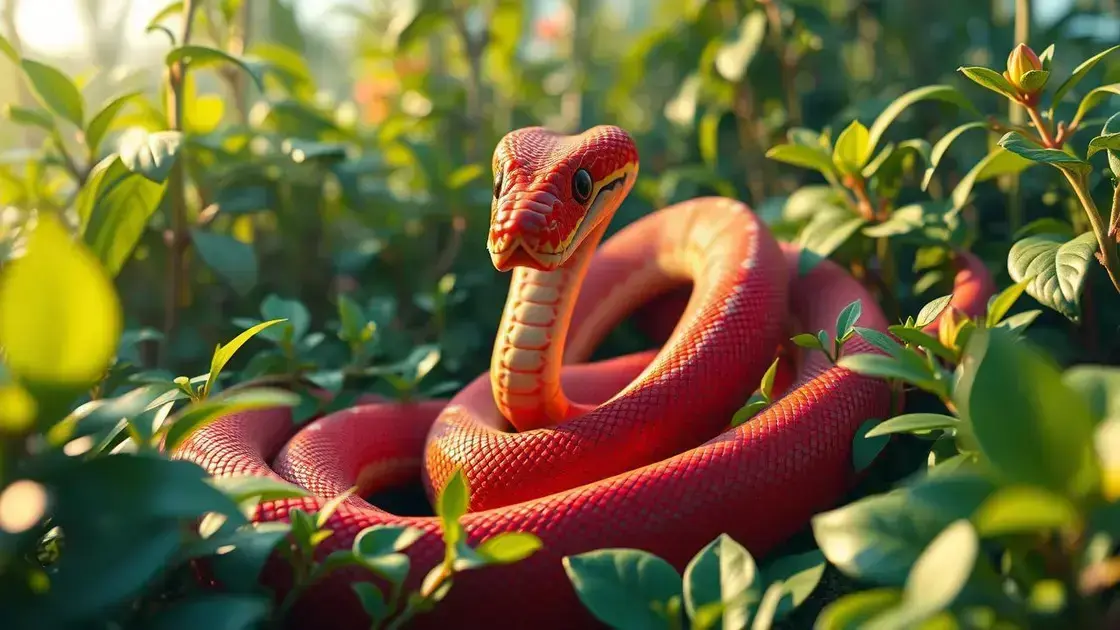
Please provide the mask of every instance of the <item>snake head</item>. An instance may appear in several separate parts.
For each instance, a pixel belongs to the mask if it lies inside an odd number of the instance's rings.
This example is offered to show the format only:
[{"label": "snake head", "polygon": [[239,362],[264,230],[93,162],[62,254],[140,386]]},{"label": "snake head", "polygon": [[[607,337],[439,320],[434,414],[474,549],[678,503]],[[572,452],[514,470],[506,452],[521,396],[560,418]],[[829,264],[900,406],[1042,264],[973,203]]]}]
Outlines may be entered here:
[{"label": "snake head", "polygon": [[608,222],[632,187],[638,171],[637,151],[632,138],[621,128],[603,125],[575,135],[564,135],[539,127],[524,128],[508,133],[498,144],[493,155],[494,191],[487,247],[495,268],[503,272],[519,266],[545,271],[553,270],[564,264],[594,230]]}]

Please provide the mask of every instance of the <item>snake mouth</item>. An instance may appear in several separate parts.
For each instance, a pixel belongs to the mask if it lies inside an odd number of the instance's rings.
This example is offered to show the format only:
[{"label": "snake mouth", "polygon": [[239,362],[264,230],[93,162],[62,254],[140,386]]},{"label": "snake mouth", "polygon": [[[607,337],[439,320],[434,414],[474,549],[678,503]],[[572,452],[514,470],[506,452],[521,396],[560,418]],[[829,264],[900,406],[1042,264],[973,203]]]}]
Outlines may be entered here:
[{"label": "snake mouth", "polygon": [[525,267],[542,271],[550,271],[559,267],[564,259],[563,251],[549,252],[543,251],[539,248],[531,248],[520,238],[505,237],[497,243],[499,249],[495,249],[490,252],[492,263],[496,270],[500,272],[508,271],[516,267]]}]

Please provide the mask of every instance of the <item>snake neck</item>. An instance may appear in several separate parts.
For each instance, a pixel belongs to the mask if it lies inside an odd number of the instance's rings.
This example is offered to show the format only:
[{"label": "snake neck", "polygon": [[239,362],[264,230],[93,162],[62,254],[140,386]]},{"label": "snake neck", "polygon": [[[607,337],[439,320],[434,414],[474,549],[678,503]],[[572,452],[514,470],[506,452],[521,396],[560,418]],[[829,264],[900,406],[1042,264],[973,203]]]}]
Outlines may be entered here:
[{"label": "snake neck", "polygon": [[595,229],[564,264],[552,271],[543,271],[520,267],[514,269],[505,308],[502,315],[491,361],[491,384],[495,402],[502,415],[520,432],[553,425],[580,414],[580,407],[568,399],[561,388],[560,375],[566,338],[577,298],[591,259],[606,229],[604,225]]}]

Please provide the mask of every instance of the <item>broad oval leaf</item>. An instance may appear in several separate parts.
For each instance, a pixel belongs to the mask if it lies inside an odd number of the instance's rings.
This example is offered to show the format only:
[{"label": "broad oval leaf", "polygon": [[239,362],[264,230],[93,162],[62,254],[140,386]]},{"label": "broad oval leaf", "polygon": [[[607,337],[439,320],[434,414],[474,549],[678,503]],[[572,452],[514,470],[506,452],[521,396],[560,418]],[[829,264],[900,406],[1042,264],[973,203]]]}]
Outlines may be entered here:
[{"label": "broad oval leaf", "polygon": [[717,603],[723,604],[722,613],[712,621],[722,617],[724,627],[744,627],[750,616],[750,607],[757,603],[761,594],[761,584],[758,579],[755,561],[749,552],[743,546],[726,534],[721,534],[698,552],[687,565],[683,577],[683,590],[686,609],[690,617],[695,617],[698,610],[710,604]]},{"label": "broad oval leaf", "polygon": [[869,130],[857,120],[853,120],[839,135],[833,150],[832,160],[834,165],[840,172],[852,174],[859,173],[863,167],[871,157],[873,150],[870,140]]},{"label": "broad oval leaf", "polygon": [[66,75],[52,66],[28,59],[23,59],[20,63],[36,94],[45,106],[55,115],[67,120],[80,128],[84,128],[84,103],[80,92],[74,82]]},{"label": "broad oval leaf", "polygon": [[0,278],[0,346],[5,349],[5,365],[10,372],[37,386],[72,388],[86,386],[102,377],[115,355],[122,328],[122,308],[110,279],[88,248],[74,240],[54,214],[43,212],[38,215],[38,224],[30,235],[25,255],[4,265]]},{"label": "broad oval leaf", "polygon": [[396,525],[381,524],[368,527],[364,529],[355,537],[352,547],[354,553],[363,556],[379,556],[403,551],[424,536],[424,531],[418,528]]},{"label": "broad oval leaf", "polygon": [[127,135],[122,141],[119,151],[121,160],[130,171],[139,174],[156,183],[161,183],[165,181],[177,159],[184,134],[177,131],[165,131],[150,133],[142,132]]},{"label": "broad oval leaf", "polygon": [[923,552],[910,571],[905,586],[904,597],[909,607],[916,607],[927,613],[937,612],[951,605],[963,589],[973,572],[979,552],[979,538],[969,519],[961,519],[954,522],[939,533]]},{"label": "broad oval leaf", "polygon": [[500,533],[485,540],[476,547],[475,553],[484,559],[487,565],[506,564],[518,562],[528,557],[543,547],[543,543],[538,536],[528,532],[509,531]]},{"label": "broad oval leaf", "polygon": [[798,244],[805,252],[813,255],[818,259],[824,259],[830,256],[856,233],[867,221],[845,209],[834,212],[817,214],[802,230],[798,236]]},{"label": "broad oval leaf", "polygon": [[890,103],[875,120],[872,124],[869,131],[869,151],[874,151],[891,123],[906,109],[918,102],[925,100],[936,100],[954,104],[971,111],[976,111],[974,105],[958,90],[954,87],[949,85],[930,85],[911,90],[903,94]]},{"label": "broad oval leaf", "polygon": [[1090,158],[1098,152],[1102,150],[1115,151],[1120,151],[1120,132],[1114,132],[1109,134],[1105,134],[1097,136],[1090,140],[1087,152],[1087,158]]},{"label": "broad oval leaf", "polygon": [[1060,372],[1050,359],[1006,329],[976,329],[972,334],[961,362],[954,398],[962,420],[994,471],[1011,482],[1033,484],[1075,497],[1086,496],[1095,491],[1100,481],[1100,472],[1093,442],[1095,420],[1088,404],[1062,381]]},{"label": "broad oval leaf", "polygon": [[96,113],[85,128],[85,143],[91,155],[97,155],[102,141],[123,108],[132,101],[141,97],[142,92],[132,92],[117,97],[109,101]]},{"label": "broad oval leaf", "polygon": [[614,627],[627,628],[666,628],[666,621],[654,611],[654,604],[666,604],[670,599],[682,596],[682,578],[668,562],[650,553],[635,549],[602,549],[562,558],[562,563],[571,583],[583,605],[599,620]]},{"label": "broad oval leaf", "polygon": [[467,512],[469,506],[470,492],[469,486],[461,469],[456,469],[439,494],[437,502],[436,511],[439,516],[444,527],[445,533],[457,528],[459,519]]},{"label": "broad oval leaf", "polygon": [[923,306],[916,319],[914,326],[917,328],[925,328],[934,322],[950,304],[953,295],[949,294],[932,300]]},{"label": "broad oval leaf", "polygon": [[1012,281],[1017,283],[1028,280],[1025,291],[1041,303],[1055,310],[1076,323],[1081,318],[1080,299],[1086,278],[1095,254],[1098,250],[1098,244],[1092,232],[1087,232],[1071,240],[1059,235],[1045,234],[1027,237],[1015,243],[1008,253],[1007,268]]},{"label": "broad oval leaf", "polygon": [[885,435],[871,436],[870,431],[880,423],[878,419],[869,419],[859,426],[853,439],[852,458],[853,469],[857,472],[861,472],[869,467],[877,458],[886,446],[889,440],[889,436]]}]

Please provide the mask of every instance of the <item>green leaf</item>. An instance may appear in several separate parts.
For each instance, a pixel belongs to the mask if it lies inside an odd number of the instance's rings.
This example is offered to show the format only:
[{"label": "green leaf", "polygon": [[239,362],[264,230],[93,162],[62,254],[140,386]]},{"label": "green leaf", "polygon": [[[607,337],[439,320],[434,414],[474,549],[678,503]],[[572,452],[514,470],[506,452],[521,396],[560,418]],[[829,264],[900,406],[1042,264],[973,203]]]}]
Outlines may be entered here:
[{"label": "green leaf", "polygon": [[277,478],[252,475],[235,475],[209,479],[209,483],[227,495],[234,501],[240,504],[250,499],[256,498],[262,502],[266,502],[287,499],[310,497],[311,493],[305,489]]},{"label": "green leaf", "polygon": [[956,362],[957,358],[956,353],[951,350],[943,344],[936,338],[931,335],[926,333],[919,329],[898,325],[893,325],[887,328],[893,334],[905,343],[915,346],[930,350],[936,355],[950,362]]},{"label": "green leaf", "polygon": [[203,387],[203,397],[207,396],[212,390],[226,364],[230,361],[237,351],[251,338],[263,330],[285,320],[276,319],[260,323],[240,333],[225,346],[218,344],[212,356],[210,369],[208,377]]},{"label": "green leaf", "polygon": [[999,146],[1017,155],[1035,162],[1048,164],[1057,168],[1076,173],[1084,173],[1091,170],[1091,165],[1070,154],[1058,149],[1045,148],[1029,140],[1017,132],[1011,131],[1004,135],[998,142]]},{"label": "green leaf", "polygon": [[369,526],[358,533],[353,543],[353,553],[367,557],[381,556],[404,551],[424,535],[424,531],[418,528],[395,525],[382,525]]},{"label": "green leaf", "polygon": [[1078,365],[1067,369],[1062,376],[1063,382],[1080,396],[1089,406],[1098,422],[1107,420],[1120,419],[1120,368],[1101,365]]},{"label": "green leaf", "polygon": [[901,604],[888,613],[877,616],[864,627],[876,630],[890,630],[894,628],[915,627],[951,606],[957,599],[972,575],[979,552],[979,539],[969,520],[963,519],[954,522],[943,530],[929,545],[915,563],[906,581]]},{"label": "green leaf", "polygon": [[994,327],[1000,322],[1026,289],[1028,285],[1033,279],[1033,277],[1026,277],[1010,286],[991,298],[988,305],[986,317],[986,325],[989,327]]},{"label": "green leaf", "polygon": [[817,214],[813,218],[798,235],[798,243],[801,249],[819,259],[827,258],[852,237],[867,221],[862,218],[844,210],[839,212]]},{"label": "green leaf", "polygon": [[1102,150],[1116,151],[1120,151],[1120,132],[1116,132],[1109,134],[1097,136],[1090,140],[1087,153],[1087,158],[1090,158],[1098,152]]},{"label": "green leaf", "polygon": [[564,557],[562,561],[565,570],[582,604],[599,620],[613,627],[632,628],[659,628],[668,627],[665,620],[654,611],[654,604],[666,604],[671,598],[682,596],[682,578],[669,563],[650,553],[635,549],[601,549],[594,551]]},{"label": "green leaf", "polygon": [[[262,569],[266,562],[273,554],[277,547],[290,533],[290,524],[281,522],[265,522],[252,524],[238,529],[226,536],[214,536],[204,542],[211,550],[206,562],[212,569],[215,579],[227,590],[244,592],[253,590],[258,587]],[[275,498],[287,498],[282,495]]]},{"label": "green leaf", "polygon": [[[330,518],[338,509],[344,501],[348,498],[356,491],[357,487],[352,487],[334,496],[325,502],[316,513],[315,524],[317,528],[321,529],[325,528],[328,523]],[[299,402],[300,399],[289,405],[295,407]]]},{"label": "green leaf", "polygon": [[765,155],[769,159],[805,168],[813,169],[822,173],[832,173],[834,169],[830,156],[823,149],[796,144],[779,144],[768,150]]},{"label": "green leaf", "polygon": [[936,430],[955,429],[960,422],[957,418],[941,414],[931,413],[911,413],[894,417],[875,426],[867,433],[865,437],[885,436],[890,434],[905,433],[924,433]]},{"label": "green leaf", "polygon": [[[390,610],[383,595],[378,587],[371,583],[367,582],[358,582],[351,585],[352,589],[358,597],[363,609],[370,617],[371,623],[378,624],[389,617]],[[374,627],[380,627],[379,624]]]},{"label": "green leaf", "polygon": [[804,603],[817,588],[827,567],[827,562],[818,548],[808,552],[780,557],[767,566],[762,571],[763,583],[781,584],[782,596],[774,615],[775,620],[781,619]]},{"label": "green leaf", "polygon": [[1027,282],[1025,290],[1030,296],[1076,323],[1080,320],[1080,299],[1091,264],[1098,249],[1098,244],[1092,232],[1087,232],[1071,240],[1059,235],[1045,234],[1028,237],[1017,242],[1009,249],[1007,266],[1012,282]]},{"label": "green leaf", "polygon": [[543,542],[532,533],[511,531],[500,533],[485,540],[473,551],[484,560],[486,565],[492,565],[509,564],[521,561],[542,548]]},{"label": "green leaf", "polygon": [[883,110],[871,125],[869,133],[869,153],[875,151],[888,127],[900,114],[915,103],[925,100],[937,100],[954,104],[976,113],[975,106],[958,90],[954,87],[949,85],[930,85],[908,91],[897,98]]},{"label": "green leaf", "polygon": [[925,304],[918,314],[914,327],[919,329],[927,327],[935,321],[949,305],[952,299],[952,295],[950,294],[935,299]]},{"label": "green leaf", "polygon": [[112,155],[96,165],[80,192],[77,202],[82,237],[101,261],[110,275],[116,276],[128,260],[147,227],[150,218],[159,206],[164,194],[165,187],[129,170],[117,155]]},{"label": "green leaf", "polygon": [[143,92],[131,92],[110,100],[96,113],[85,128],[85,143],[91,155],[96,155],[103,140],[119,113],[128,103],[141,97]]},{"label": "green leaf", "polygon": [[860,630],[866,627],[867,623],[881,613],[901,603],[902,595],[898,589],[890,588],[875,588],[846,595],[829,604],[823,609],[814,626],[815,630]]},{"label": "green leaf", "polygon": [[[1108,135],[1120,132],[1120,112],[1117,112],[1106,121],[1101,130],[1101,135]],[[1113,174],[1116,178],[1120,179],[1120,150],[1115,151],[1110,149],[1107,152],[1109,166]]]},{"label": "green leaf", "polygon": [[722,534],[696,553],[687,565],[683,577],[683,590],[685,607],[690,618],[695,618],[699,609],[714,602],[723,604],[720,615],[712,617],[713,623],[722,618],[724,627],[745,627],[750,617],[751,608],[759,601],[761,585],[757,577],[757,568],[751,553],[726,534]]},{"label": "green leaf", "polygon": [[768,401],[770,399],[780,358],[775,358],[775,359],[764,374],[761,380],[759,390]]},{"label": "green leaf", "polygon": [[399,52],[436,31],[441,26],[447,23],[451,12],[435,3],[422,2],[417,4],[417,10],[396,34],[394,49]]},{"label": "green leaf", "polygon": [[971,67],[961,67],[957,69],[971,80],[979,85],[1013,100],[1017,100],[1017,93],[1014,87],[999,73],[993,70],[987,68],[976,66]]},{"label": "green leaf", "polygon": [[857,120],[853,120],[839,135],[833,150],[832,161],[835,166],[841,173],[852,174],[857,174],[871,157],[873,150],[868,129]]},{"label": "green leaf", "polygon": [[252,245],[241,241],[229,235],[206,231],[193,227],[190,231],[192,241],[200,257],[217,275],[223,279],[240,295],[247,295],[258,283],[258,263]]},{"label": "green leaf", "polygon": [[863,375],[891,379],[898,379],[932,392],[941,392],[944,386],[936,380],[928,365],[913,352],[905,352],[895,357],[873,354],[857,354],[844,356],[837,361],[837,365]]},{"label": "green leaf", "polygon": [[145,625],[153,630],[196,630],[200,628],[219,628],[223,630],[252,630],[265,620],[271,609],[271,605],[267,597],[255,595],[218,594],[206,594],[175,602],[163,609],[155,619]]},{"label": "green leaf", "polygon": [[164,183],[178,157],[179,150],[183,139],[183,133],[176,131],[159,131],[161,132],[129,134],[121,143],[120,154],[121,160],[130,171],[139,174],[156,183]]},{"label": "green leaf", "polygon": [[1079,124],[1087,114],[1105,101],[1109,96],[1116,95],[1120,95],[1120,83],[1115,83],[1095,88],[1085,95],[1079,105],[1071,124],[1075,122]]},{"label": "green leaf", "polygon": [[169,66],[181,61],[191,69],[216,66],[226,64],[232,64],[247,73],[261,91],[265,90],[262,76],[258,68],[247,62],[218,49],[197,45],[185,45],[169,51],[165,58],[165,63]]},{"label": "green leaf", "polygon": [[740,23],[734,37],[719,48],[714,61],[717,72],[725,79],[733,83],[738,83],[743,79],[749,66],[763,43],[766,31],[767,21],[765,13],[762,9],[756,9],[747,13]]},{"label": "green leaf", "polygon": [[879,330],[866,328],[857,326],[853,329],[858,336],[869,344],[893,357],[898,357],[906,350],[888,335]]},{"label": "green leaf", "polygon": [[12,104],[5,105],[5,113],[6,117],[15,123],[22,125],[38,127],[52,132],[55,128],[55,124],[54,120],[49,113],[35,109],[31,109]]},{"label": "green leaf", "polygon": [[1050,110],[1050,119],[1054,120],[1054,113],[1057,106],[1068,92],[1074,87],[1102,60],[1107,56],[1112,53],[1120,50],[1120,45],[1117,45],[1103,51],[1089,58],[1076,67],[1071,74],[1055,91],[1052,98],[1052,104]]},{"label": "green leaf", "polygon": [[1061,529],[1074,525],[1079,519],[1078,509],[1064,497],[1040,488],[1028,486],[1009,486],[998,490],[978,508],[972,519],[979,534],[985,538],[1013,534],[1032,534],[1047,530]]},{"label": "green leaf", "polygon": [[832,510],[818,514],[811,521],[814,538],[825,557],[843,573],[855,579],[879,585],[902,585],[926,546],[948,525],[956,520],[969,517],[992,493],[996,487],[991,480],[981,475],[959,473],[951,475],[921,477],[910,484],[883,494],[869,496]]},{"label": "green leaf", "polygon": [[7,57],[11,62],[18,65],[20,61],[20,54],[6,37],[0,36],[0,53]]},{"label": "green leaf", "polygon": [[28,237],[26,255],[3,265],[0,275],[0,345],[5,351],[4,366],[26,384],[38,387],[83,388],[101,378],[113,359],[122,330],[122,309],[111,280],[88,249],[83,245],[74,241],[54,213],[40,212],[37,226]]},{"label": "green leaf", "polygon": [[84,128],[84,103],[80,92],[72,80],[58,69],[34,60],[22,59],[20,63],[35,93],[47,109],[57,116],[67,120],[80,128]]},{"label": "green leaf", "polygon": [[261,312],[266,320],[285,320],[285,325],[279,328],[265,331],[261,335],[278,341],[280,337],[273,337],[272,333],[283,334],[283,328],[290,328],[292,341],[296,342],[304,338],[310,328],[311,322],[311,316],[306,306],[296,299],[285,299],[275,294],[269,294],[262,303]]},{"label": "green leaf", "polygon": [[805,348],[826,351],[826,349],[817,336],[809,333],[802,333],[791,338],[791,341],[796,345]]},{"label": "green leaf", "polygon": [[952,144],[956,139],[966,132],[972,129],[984,129],[988,126],[986,122],[974,121],[960,125],[951,130],[934,144],[931,151],[929,161],[921,183],[921,190],[926,191],[931,181],[936,169]]},{"label": "green leaf", "polygon": [[861,309],[862,307],[860,300],[855,300],[846,306],[840,313],[837,318],[835,339],[842,342],[847,340],[854,332],[854,326],[859,319],[862,313]]},{"label": "green leaf", "polygon": [[450,547],[456,545],[463,535],[459,520],[468,511],[470,491],[466,480],[461,469],[457,469],[439,494],[437,501],[436,512],[440,518],[446,544]]},{"label": "green leaf", "polygon": [[972,334],[964,355],[954,398],[963,423],[968,426],[979,448],[995,471],[1010,481],[1037,485],[1077,497],[1085,496],[1095,491],[1100,482],[1100,473],[1093,443],[1094,417],[1086,402],[1062,382],[1059,370],[1049,358],[1003,329],[976,329]]},{"label": "green leaf", "polygon": [[872,465],[889,441],[889,436],[884,434],[873,436],[869,434],[880,422],[876,419],[869,419],[860,425],[853,439],[852,460],[853,468],[857,473],[863,471]]},{"label": "green leaf", "polygon": [[1006,150],[1001,147],[997,147],[971,169],[958,183],[951,195],[954,208],[963,208],[970,200],[974,185],[1001,175],[1019,173],[1038,163]]},{"label": "green leaf", "polygon": [[222,416],[249,410],[272,408],[284,406],[293,407],[300,401],[298,396],[286,390],[259,388],[236,391],[188,406],[165,424],[164,439],[164,450],[171,454],[193,433]]},{"label": "green leaf", "polygon": [[1022,75],[1020,82],[1025,92],[1038,92],[1043,88],[1049,79],[1050,73],[1044,70],[1029,70]]}]

